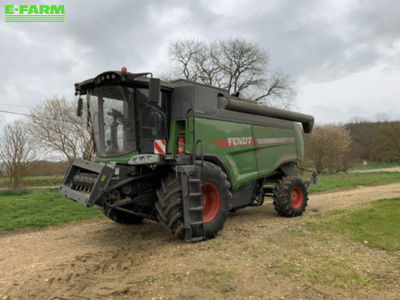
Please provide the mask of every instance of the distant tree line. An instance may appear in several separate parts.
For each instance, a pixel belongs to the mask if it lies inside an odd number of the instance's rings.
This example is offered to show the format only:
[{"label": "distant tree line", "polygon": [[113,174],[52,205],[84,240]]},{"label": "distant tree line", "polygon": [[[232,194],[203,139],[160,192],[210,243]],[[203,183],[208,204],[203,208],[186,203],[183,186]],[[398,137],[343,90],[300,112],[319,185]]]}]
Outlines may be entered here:
[{"label": "distant tree line", "polygon": [[68,161],[53,161],[39,160],[33,162],[28,170],[26,175],[29,176],[51,176],[64,175],[70,166],[70,162]]},{"label": "distant tree line", "polygon": [[335,172],[346,171],[356,163],[365,162],[400,162],[400,121],[372,122],[363,121],[359,122],[349,123],[342,126],[325,125],[323,126],[316,126],[311,134],[305,136],[305,159],[319,172]]},{"label": "distant tree line", "polygon": [[346,124],[345,127],[348,131],[351,137],[352,142],[351,145],[351,153],[354,158],[360,161],[394,162],[400,162],[400,121],[387,121],[385,122],[362,122]]}]

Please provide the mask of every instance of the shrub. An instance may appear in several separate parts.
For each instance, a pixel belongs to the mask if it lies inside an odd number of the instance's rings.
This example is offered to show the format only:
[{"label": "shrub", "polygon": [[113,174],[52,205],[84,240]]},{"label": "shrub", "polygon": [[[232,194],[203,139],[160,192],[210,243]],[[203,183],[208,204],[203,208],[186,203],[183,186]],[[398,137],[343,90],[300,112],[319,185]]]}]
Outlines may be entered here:
[{"label": "shrub", "polygon": [[349,133],[345,128],[337,126],[326,125],[317,127],[313,130],[312,134],[306,136],[305,144],[306,148],[306,158],[312,160],[314,166],[319,173],[325,171],[332,172],[347,171],[351,166],[351,159],[350,155],[351,151],[351,141]]}]

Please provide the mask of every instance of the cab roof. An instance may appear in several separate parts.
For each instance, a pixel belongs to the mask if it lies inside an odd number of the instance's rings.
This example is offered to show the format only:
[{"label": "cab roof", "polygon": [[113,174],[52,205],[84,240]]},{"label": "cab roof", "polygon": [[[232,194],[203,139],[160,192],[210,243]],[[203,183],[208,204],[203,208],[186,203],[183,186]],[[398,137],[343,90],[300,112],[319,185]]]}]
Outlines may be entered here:
[{"label": "cab roof", "polygon": [[[152,78],[152,73],[148,72],[142,73],[134,73],[119,71],[107,71],[100,74],[95,77],[75,84],[75,94],[86,94],[88,90],[93,88],[97,86],[112,85],[117,84],[127,86],[139,86],[148,87],[151,76]],[[167,82],[161,81],[161,88],[164,90],[173,90],[173,85]]]}]

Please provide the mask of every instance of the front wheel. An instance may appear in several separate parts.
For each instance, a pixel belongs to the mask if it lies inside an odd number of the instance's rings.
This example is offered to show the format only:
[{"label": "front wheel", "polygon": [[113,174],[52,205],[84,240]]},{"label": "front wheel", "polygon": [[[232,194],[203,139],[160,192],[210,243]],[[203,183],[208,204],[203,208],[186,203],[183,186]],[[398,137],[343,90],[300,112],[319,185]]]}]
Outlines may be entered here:
[{"label": "front wheel", "polygon": [[[230,192],[230,185],[227,179],[227,175],[217,166],[208,162],[204,162],[204,173],[205,182],[201,187],[203,203],[202,204],[203,223],[205,234],[205,239],[214,238],[222,228],[228,216],[232,195]],[[181,181],[177,174],[172,174],[161,181],[161,187],[157,192],[158,199],[156,206],[159,220],[162,225],[176,236],[183,239],[185,235],[183,210],[182,203],[182,190]],[[200,175],[200,166],[198,166],[199,170]]]},{"label": "front wheel", "polygon": [[304,183],[300,178],[296,177],[289,176],[284,178],[278,182],[274,190],[273,203],[275,210],[282,216],[291,217],[300,216],[304,212],[307,205],[308,197],[307,187]]}]

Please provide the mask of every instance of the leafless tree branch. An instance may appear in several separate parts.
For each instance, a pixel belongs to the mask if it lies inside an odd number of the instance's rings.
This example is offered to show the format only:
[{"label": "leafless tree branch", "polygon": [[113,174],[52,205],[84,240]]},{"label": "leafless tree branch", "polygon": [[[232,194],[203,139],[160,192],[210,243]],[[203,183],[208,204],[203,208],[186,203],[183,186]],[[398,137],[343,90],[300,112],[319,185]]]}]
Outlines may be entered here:
[{"label": "leafless tree branch", "polygon": [[178,76],[182,76],[186,79],[197,81],[209,85],[213,85],[225,89],[231,94],[235,94],[239,93],[261,103],[266,103],[285,108],[289,108],[293,106],[294,84],[290,76],[281,72],[276,72],[269,70],[269,55],[257,45],[240,39],[231,39],[215,41],[208,44],[202,42],[191,40],[178,41],[171,43],[169,52],[171,58],[176,64]]},{"label": "leafless tree branch", "polygon": [[22,183],[22,179],[26,174],[29,168],[36,158],[35,152],[31,138],[28,132],[27,125],[19,120],[17,120],[5,126],[1,145],[0,146],[0,160],[2,163],[2,167],[6,181],[9,187],[14,190],[19,189]]},{"label": "leafless tree branch", "polygon": [[86,116],[87,113],[84,109],[84,114],[81,118],[76,115],[76,106],[68,102],[63,98],[51,98],[35,107],[31,112],[31,121],[30,132],[37,142],[51,151],[53,151],[64,154],[69,161],[72,161],[76,158],[89,158],[91,142],[91,135],[90,131],[87,127]]}]

